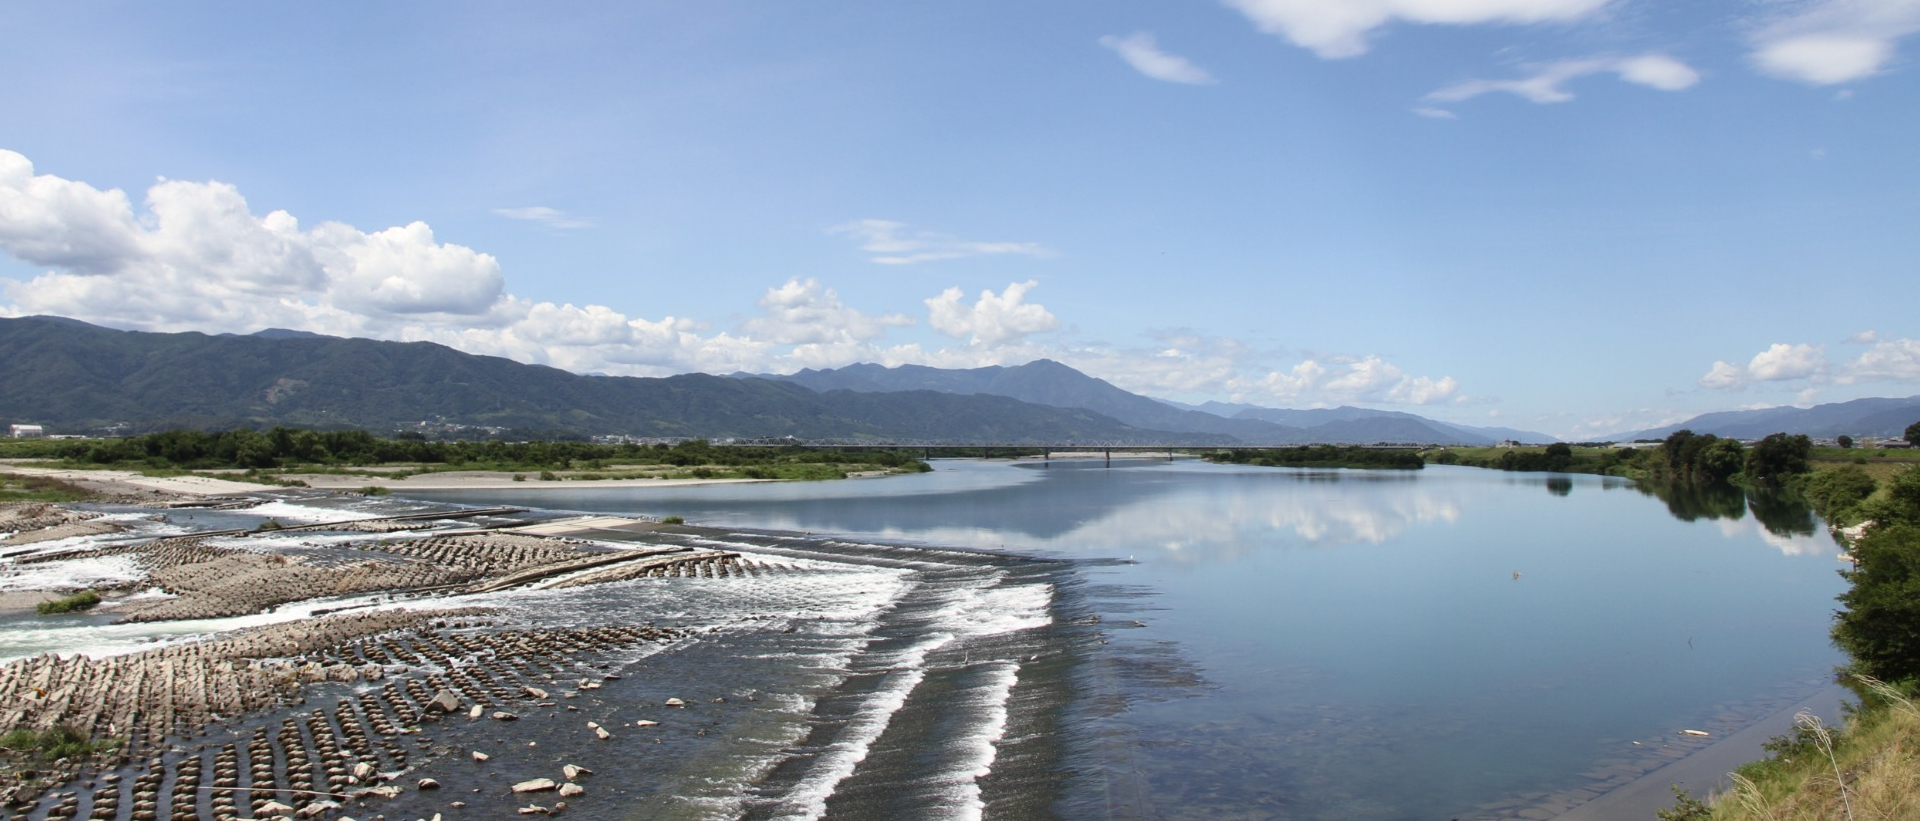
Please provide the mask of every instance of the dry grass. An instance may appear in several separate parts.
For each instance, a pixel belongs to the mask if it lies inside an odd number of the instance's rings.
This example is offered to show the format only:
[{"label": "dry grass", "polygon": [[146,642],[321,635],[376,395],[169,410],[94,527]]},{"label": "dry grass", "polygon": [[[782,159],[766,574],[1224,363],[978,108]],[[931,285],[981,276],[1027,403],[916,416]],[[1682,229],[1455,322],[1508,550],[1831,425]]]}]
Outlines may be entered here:
[{"label": "dry grass", "polygon": [[1801,725],[1803,742],[1795,749],[1743,768],[1735,777],[1733,790],[1716,798],[1711,817],[1720,821],[1906,821],[1920,818],[1920,710],[1910,698],[1876,682],[1866,682],[1881,703],[1850,718],[1843,733],[1833,734],[1809,717]]}]

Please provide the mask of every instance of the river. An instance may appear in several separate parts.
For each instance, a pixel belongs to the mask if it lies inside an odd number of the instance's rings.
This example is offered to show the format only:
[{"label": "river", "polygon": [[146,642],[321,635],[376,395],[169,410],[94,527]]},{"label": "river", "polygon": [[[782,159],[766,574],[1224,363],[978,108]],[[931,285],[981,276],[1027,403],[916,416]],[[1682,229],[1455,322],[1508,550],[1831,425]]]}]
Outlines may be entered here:
[{"label": "river", "polygon": [[687,518],[694,524],[837,534],[879,541],[979,549],[1072,560],[1106,642],[1081,684],[1103,707],[1083,715],[1078,783],[1066,809],[1088,817],[1383,819],[1551,816],[1825,688],[1840,657],[1826,636],[1841,581],[1837,547],[1807,510],[1731,492],[1655,495],[1617,478],[1509,473],[1434,465],[1420,471],[1295,470],[1131,459],[1010,463],[942,459],[930,474],[846,481],[644,489],[579,487],[416,494],[436,500]]}]

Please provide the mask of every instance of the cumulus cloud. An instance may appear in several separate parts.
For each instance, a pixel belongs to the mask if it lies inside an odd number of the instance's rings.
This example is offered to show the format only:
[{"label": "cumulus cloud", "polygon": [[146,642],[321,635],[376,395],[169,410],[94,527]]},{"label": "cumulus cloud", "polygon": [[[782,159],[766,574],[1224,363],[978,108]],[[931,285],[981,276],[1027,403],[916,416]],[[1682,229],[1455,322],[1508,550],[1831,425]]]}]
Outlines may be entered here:
[{"label": "cumulus cloud", "polygon": [[1412,405],[1450,404],[1463,400],[1457,381],[1451,376],[1438,378],[1408,375],[1398,367],[1374,354],[1343,362],[1323,363],[1314,359],[1305,359],[1285,371],[1273,371],[1255,378],[1233,380],[1230,385],[1236,401],[1266,401],[1284,404],[1336,404],[1369,403]]},{"label": "cumulus cloud", "polygon": [[1594,74],[1613,73],[1624,81],[1666,91],[1685,90],[1698,82],[1699,74],[1683,62],[1662,54],[1645,54],[1623,58],[1607,57],[1560,61],[1535,67],[1531,75],[1517,79],[1497,80],[1477,79],[1460,82],[1429,93],[1423,99],[1428,102],[1453,103],[1496,92],[1510,93],[1535,103],[1556,103],[1570,101],[1576,97],[1564,87],[1569,81]]},{"label": "cumulus cloud", "polygon": [[1777,343],[1752,358],[1746,369],[1749,378],[1760,381],[1778,381],[1809,378],[1825,371],[1826,361],[1823,347],[1805,344],[1791,345]]},{"label": "cumulus cloud", "polygon": [[562,230],[593,227],[594,223],[590,220],[572,216],[561,210],[546,206],[530,206],[513,208],[495,208],[492,213],[510,219],[540,223],[549,227]]},{"label": "cumulus cloud", "polygon": [[1255,350],[1240,341],[1183,330],[1157,332],[1136,348],[1076,342],[1051,310],[1032,299],[1036,281],[1015,282],[976,295],[951,287],[923,301],[925,326],[959,343],[928,346],[889,338],[920,318],[858,309],[817,279],[794,277],[763,291],[750,317],[722,330],[686,316],[636,317],[605,305],[536,301],[509,294],[500,262],[482,251],[441,240],[421,221],[370,231],[331,221],[308,228],[282,210],[256,215],[238,189],[223,183],[161,180],[147,190],[139,208],[128,194],[36,172],[24,156],[0,150],[0,252],[47,270],[25,281],[0,278],[0,315],[56,314],[110,326],[159,331],[250,332],[271,326],[383,340],[435,342],[462,350],[585,372],[646,376],[688,372],[783,372],[863,362],[965,367],[1055,359],[1133,391],[1156,395],[1205,395],[1310,405],[1345,403],[1432,404],[1459,400],[1455,380],[1409,375],[1379,357],[1309,359],[1283,371],[1270,367],[1277,354]]},{"label": "cumulus cloud", "polygon": [[948,288],[938,296],[925,300],[929,313],[929,324],[939,332],[955,338],[968,339],[970,345],[997,346],[1017,341],[1029,335],[1057,329],[1059,322],[1042,304],[1025,302],[1026,293],[1036,286],[1036,282],[1010,283],[999,295],[984,289],[977,301],[968,306],[961,288]]},{"label": "cumulus cloud", "polygon": [[740,328],[750,336],[780,344],[820,345],[867,342],[883,335],[887,327],[902,327],[914,324],[913,319],[897,314],[870,316],[844,305],[835,292],[810,278],[803,281],[796,278],[779,287],[771,289],[758,302],[763,314],[744,323]]},{"label": "cumulus cloud", "polygon": [[1823,345],[1775,343],[1766,350],[1756,354],[1745,366],[1717,360],[1707,374],[1700,378],[1699,383],[1704,387],[1723,390],[1737,390],[1755,382],[1778,382],[1825,377],[1829,369]]},{"label": "cumulus cloud", "polygon": [[1394,22],[1455,25],[1572,22],[1593,16],[1607,6],[1612,0],[1337,0],[1223,0],[1225,4],[1242,12],[1262,31],[1280,36],[1327,59],[1354,57],[1369,49],[1368,37],[1374,30]]},{"label": "cumulus cloud", "polygon": [[862,250],[872,254],[871,261],[879,264],[900,265],[977,256],[1013,254],[1040,257],[1052,255],[1049,250],[1035,242],[992,242],[964,240],[942,233],[910,230],[904,223],[877,219],[863,219],[830,228],[830,232],[854,237]]},{"label": "cumulus cloud", "polygon": [[1895,54],[1898,41],[1920,31],[1920,0],[1819,0],[1791,5],[1791,11],[1760,28],[1753,38],[1752,61],[1764,73],[1813,85],[1830,85],[1862,79],[1881,72]]},{"label": "cumulus cloud", "polygon": [[1842,381],[1850,383],[1884,381],[1907,382],[1920,382],[1920,340],[1908,339],[1896,339],[1875,342],[1868,350],[1846,365],[1841,376]]},{"label": "cumulus cloud", "polygon": [[1185,58],[1162,51],[1158,46],[1153,35],[1146,32],[1138,32],[1124,38],[1108,35],[1100,38],[1099,43],[1117,53],[1132,67],[1147,77],[1168,82],[1188,84],[1208,84],[1216,82],[1212,75]]},{"label": "cumulus cloud", "polygon": [[1849,385],[1875,383],[1920,383],[1920,340],[1906,338],[1883,339],[1875,332],[1867,331],[1852,335],[1848,342],[1868,345],[1866,350],[1851,360],[1832,363],[1822,345],[1777,343],[1755,355],[1745,366],[1719,361],[1698,381],[1703,387],[1725,390],[1738,390],[1754,383],[1769,382],[1780,383],[1806,381],[1801,400],[1812,401],[1814,389],[1833,384]]}]

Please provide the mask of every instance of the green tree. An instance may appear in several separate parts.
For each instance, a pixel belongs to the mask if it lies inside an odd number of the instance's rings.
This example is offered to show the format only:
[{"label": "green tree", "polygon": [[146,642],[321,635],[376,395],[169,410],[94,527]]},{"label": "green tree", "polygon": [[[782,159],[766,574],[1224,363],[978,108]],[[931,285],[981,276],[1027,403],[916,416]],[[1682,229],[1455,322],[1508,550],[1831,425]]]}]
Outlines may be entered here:
[{"label": "green tree", "polygon": [[1805,473],[1810,470],[1809,458],[1812,450],[1811,440],[1806,435],[1790,435],[1783,432],[1769,435],[1756,444],[1748,455],[1745,467],[1747,476],[1754,481],[1773,483],[1787,476]]},{"label": "green tree", "polygon": [[1920,448],[1920,420],[1905,428],[1904,435],[1905,440],[1913,447]]},{"label": "green tree", "polygon": [[1851,436],[1843,434],[1837,437],[1836,441],[1839,447],[1843,449],[1849,449],[1853,447],[1854,441]]},{"label": "green tree", "polygon": [[1837,614],[1833,635],[1835,642],[1853,658],[1860,671],[1890,683],[1920,677],[1920,529],[1906,523],[1875,524],[1851,546],[1856,569],[1841,572],[1853,586],[1838,598],[1845,608]]}]

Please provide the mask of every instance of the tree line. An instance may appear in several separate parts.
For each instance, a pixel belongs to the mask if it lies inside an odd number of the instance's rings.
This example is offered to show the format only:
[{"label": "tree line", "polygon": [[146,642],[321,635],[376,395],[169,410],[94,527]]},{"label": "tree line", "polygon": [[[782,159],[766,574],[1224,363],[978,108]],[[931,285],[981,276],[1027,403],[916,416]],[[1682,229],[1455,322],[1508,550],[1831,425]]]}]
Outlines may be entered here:
[{"label": "tree line", "polygon": [[176,469],[270,469],[303,465],[361,466],[387,464],[412,464],[563,469],[609,463],[658,464],[681,466],[744,466],[778,464],[863,464],[910,468],[921,463],[916,453],[894,449],[857,450],[823,449],[796,445],[756,446],[715,445],[703,439],[670,444],[611,444],[571,441],[431,441],[419,436],[381,437],[359,430],[323,431],[277,427],[263,432],[245,428],[216,432],[181,430],[106,440],[62,440],[45,448],[51,456],[80,463],[103,465],[132,465]]},{"label": "tree line", "polygon": [[1287,448],[1257,449],[1236,449],[1206,454],[1205,458],[1211,462],[1281,467],[1399,469],[1413,470],[1423,469],[1425,461],[1417,451],[1406,449],[1386,449],[1355,446],[1312,445]]}]

